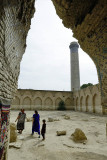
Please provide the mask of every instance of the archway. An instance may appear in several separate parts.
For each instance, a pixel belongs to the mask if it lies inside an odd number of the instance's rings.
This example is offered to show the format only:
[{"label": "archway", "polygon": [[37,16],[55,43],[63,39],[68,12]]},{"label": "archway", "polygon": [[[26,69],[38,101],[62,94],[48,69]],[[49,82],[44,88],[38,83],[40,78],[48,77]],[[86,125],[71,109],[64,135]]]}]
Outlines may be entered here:
[{"label": "archway", "polygon": [[87,95],[86,100],[86,112],[88,112],[89,100],[89,95]]},{"label": "archway", "polygon": [[79,98],[77,96],[76,101],[76,110],[78,110],[79,104]]},{"label": "archway", "polygon": [[[106,36],[104,35],[106,31],[106,1],[102,0],[102,1],[93,0],[93,1],[88,0],[83,3],[80,1],[75,0],[75,1],[66,0],[62,1],[52,0],[56,8],[56,12],[60,17],[63,21],[64,26],[73,30],[74,35],[78,40],[81,47],[85,51],[86,51],[93,60],[97,68],[99,80],[101,96],[101,100],[103,108],[105,114],[105,107],[107,107],[107,74],[106,70],[107,66],[106,60],[107,60],[106,40]],[[2,26],[0,34],[1,39],[0,48],[1,59],[0,64],[0,73],[2,81],[1,82],[1,92],[0,99],[5,100],[5,104],[11,104],[12,99],[16,89],[17,83],[20,67],[20,63],[21,59],[26,47],[26,39],[28,31],[30,27],[31,19],[33,15],[34,11],[34,1],[29,0],[29,4],[25,1],[18,3],[15,1],[9,1],[3,0],[5,1],[1,1],[0,8],[1,21],[0,22],[1,26]],[[15,32],[12,34],[11,30]],[[23,3],[23,8],[22,6]],[[75,10],[75,15],[74,13]],[[96,22],[97,19],[97,24]]]},{"label": "archway", "polygon": [[95,93],[93,96],[92,101],[92,105],[93,109],[92,107],[93,113],[100,113],[101,114],[102,113],[102,109],[100,103],[100,96],[99,98],[98,94]]},{"label": "archway", "polygon": [[61,102],[63,100],[59,97],[58,97],[55,102],[55,104],[56,110],[59,106],[59,102]]},{"label": "archway", "polygon": [[15,97],[14,99],[13,99],[11,108],[14,109],[20,109],[20,98],[16,96]]},{"label": "archway", "polygon": [[[59,2],[56,2],[56,0],[52,0],[54,5],[55,5],[56,11],[58,15],[62,20],[65,27],[70,28],[73,30],[74,36],[75,37],[79,40],[79,43],[81,47],[92,59],[96,66],[99,80],[101,96],[101,102],[103,106],[103,109],[106,110],[107,104],[107,82],[106,84],[107,77],[107,73],[105,70],[105,66],[107,69],[107,64],[106,62],[107,58],[106,39],[105,33],[106,31],[106,27],[105,29],[106,23],[106,7],[103,6],[107,6],[106,1],[102,0],[103,1],[90,1],[84,1],[84,3],[83,3],[80,1],[79,0],[77,5],[81,7],[79,9],[76,4],[77,2],[78,1],[67,1],[67,0]],[[103,13],[101,19],[100,19],[98,14],[96,13],[99,13],[99,9],[101,12],[103,9]],[[73,13],[75,9],[75,16]],[[96,25],[96,19],[98,20]],[[83,6],[87,6],[86,8]],[[94,19],[92,18],[94,15]],[[74,10],[70,9],[73,8]],[[67,12],[66,10],[67,7]],[[98,31],[100,30],[101,32]],[[89,23],[90,21],[90,25]]]},{"label": "archway", "polygon": [[34,109],[40,110],[41,108],[42,110],[42,99],[39,97],[37,97],[34,101]]},{"label": "archway", "polygon": [[23,99],[23,103],[22,106],[26,109],[30,110],[31,108],[31,101],[30,97],[26,97]]},{"label": "archway", "polygon": [[71,99],[69,98],[68,97],[65,101],[66,110],[67,109],[71,109]]},{"label": "archway", "polygon": [[20,105],[20,101],[19,97],[15,96],[15,98],[13,100],[12,104],[15,105]]},{"label": "archway", "polygon": [[80,99],[80,111],[82,111],[83,101],[83,95]]},{"label": "archway", "polygon": [[49,97],[47,97],[44,102],[45,108],[44,106],[44,110],[47,109],[53,110],[53,102],[51,98]]}]

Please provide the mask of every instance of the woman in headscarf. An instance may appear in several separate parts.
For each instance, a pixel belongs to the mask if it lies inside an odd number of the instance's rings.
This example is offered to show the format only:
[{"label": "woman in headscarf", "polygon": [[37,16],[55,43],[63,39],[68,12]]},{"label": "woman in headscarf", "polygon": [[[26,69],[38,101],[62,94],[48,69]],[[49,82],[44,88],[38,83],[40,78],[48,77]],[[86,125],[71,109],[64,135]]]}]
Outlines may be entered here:
[{"label": "woman in headscarf", "polygon": [[19,112],[18,116],[15,122],[18,120],[17,125],[17,129],[19,132],[18,133],[22,134],[23,128],[24,130],[24,126],[26,115],[26,113],[24,113],[24,109],[21,109],[21,112]]},{"label": "woman in headscarf", "polygon": [[40,121],[39,123],[40,119],[40,116],[37,111],[38,110],[35,110],[35,114],[33,115],[32,124],[32,134],[33,136],[34,132],[37,132],[39,135],[38,139],[39,137],[40,139]]}]

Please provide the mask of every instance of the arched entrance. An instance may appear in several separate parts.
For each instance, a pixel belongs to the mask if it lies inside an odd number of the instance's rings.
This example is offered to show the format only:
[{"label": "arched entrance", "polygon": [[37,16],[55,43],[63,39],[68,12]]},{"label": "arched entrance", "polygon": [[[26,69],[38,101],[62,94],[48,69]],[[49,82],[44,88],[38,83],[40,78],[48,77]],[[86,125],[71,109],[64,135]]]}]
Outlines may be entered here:
[{"label": "arched entrance", "polygon": [[82,111],[83,101],[83,95],[80,99],[80,111]]},{"label": "arched entrance", "polygon": [[34,101],[34,109],[39,110],[43,109],[42,108],[42,99],[39,97],[37,97]]},{"label": "arched entrance", "polygon": [[19,97],[15,96],[14,100],[13,98],[12,109],[20,109],[20,101]]},{"label": "arched entrance", "polygon": [[48,109],[53,110],[53,102],[51,98],[49,97],[47,98],[46,98],[44,103],[45,105],[45,109]]},{"label": "arched entrance", "polygon": [[[73,1],[68,0],[60,1],[52,0],[56,8],[56,12],[62,20],[65,27],[70,28],[73,30],[74,35],[78,40],[81,47],[91,57],[95,64],[97,69],[99,80],[101,96],[101,101],[103,108],[104,114],[106,113],[107,101],[107,74],[106,70],[107,66],[107,59],[106,38],[105,34],[106,30],[106,1],[104,0],[99,1],[95,0],[91,1],[90,0],[82,2],[77,0]],[[29,4],[25,1],[18,3],[16,1],[12,1],[2,0],[0,6],[0,24],[1,28],[0,37],[1,41],[0,46],[0,56],[1,54],[0,63],[0,72],[1,82],[0,99],[5,101],[5,105],[8,104],[10,105],[16,90],[18,76],[19,76],[20,67],[20,63],[21,59],[26,47],[26,39],[28,31],[30,27],[31,21],[34,11],[34,1],[29,0]],[[11,30],[14,31],[15,32],[11,32]],[[30,100],[27,101],[30,103]],[[6,160],[6,154],[5,157]],[[75,10],[75,15],[74,13]],[[97,24],[96,22],[97,19]]]},{"label": "arched entrance", "polygon": [[89,100],[89,95],[87,95],[86,100],[86,112],[88,112]]},{"label": "arched entrance", "polygon": [[59,104],[62,100],[60,97],[56,99],[55,104],[56,110],[59,106]]},{"label": "arched entrance", "polygon": [[71,99],[69,98],[68,97],[65,101],[66,110],[67,109],[71,109]]},{"label": "arched entrance", "polygon": [[79,98],[77,96],[76,101],[76,110],[78,110],[79,104]]},{"label": "arched entrance", "polygon": [[23,100],[23,104],[22,107],[29,110],[31,109],[31,99],[29,97],[25,97]]}]

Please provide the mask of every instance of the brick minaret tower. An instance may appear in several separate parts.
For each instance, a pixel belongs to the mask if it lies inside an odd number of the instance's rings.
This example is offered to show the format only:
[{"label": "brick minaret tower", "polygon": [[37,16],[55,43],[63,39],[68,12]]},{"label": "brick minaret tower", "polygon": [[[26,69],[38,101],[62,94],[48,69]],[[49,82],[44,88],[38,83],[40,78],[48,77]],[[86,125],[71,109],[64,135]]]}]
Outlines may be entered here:
[{"label": "brick minaret tower", "polygon": [[79,46],[77,42],[71,42],[69,47],[70,49],[70,61],[71,65],[70,63],[71,77],[71,91],[75,91],[80,89],[80,80],[79,67],[79,63],[78,50]]}]

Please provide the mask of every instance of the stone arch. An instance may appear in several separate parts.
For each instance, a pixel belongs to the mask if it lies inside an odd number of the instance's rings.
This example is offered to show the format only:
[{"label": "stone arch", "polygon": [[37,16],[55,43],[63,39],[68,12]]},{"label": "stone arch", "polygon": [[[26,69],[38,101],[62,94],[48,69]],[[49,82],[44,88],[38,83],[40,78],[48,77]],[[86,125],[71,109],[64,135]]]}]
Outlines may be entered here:
[{"label": "stone arch", "polygon": [[26,96],[23,100],[23,106],[22,104],[23,108],[30,110],[28,109],[31,109],[31,98],[27,96],[27,98]]},{"label": "stone arch", "polygon": [[65,101],[65,105],[67,109],[70,109],[71,107],[71,99],[68,97]]},{"label": "stone arch", "polygon": [[57,92],[55,95],[55,96],[58,100],[59,97],[62,101],[63,98],[63,96],[62,92]]},{"label": "stone arch", "polygon": [[97,94],[94,94],[92,101],[93,103],[93,113],[96,113],[96,100]]},{"label": "stone arch", "polygon": [[13,100],[12,104],[15,105],[20,105],[20,98],[16,96]]},{"label": "stone arch", "polygon": [[53,109],[53,102],[51,98],[49,97],[47,97],[44,102],[45,108],[43,109],[47,109],[48,111],[48,109],[51,110]]},{"label": "stone arch", "polygon": [[38,98],[35,98],[34,103],[34,105],[32,109],[41,110],[42,108],[42,99],[40,97],[36,97]]},{"label": "stone arch", "polygon": [[102,109],[100,96],[99,95],[95,93],[93,96],[92,101],[92,106],[93,108],[92,109],[93,113],[98,113],[102,114]]},{"label": "stone arch", "polygon": [[20,98],[17,96],[15,96],[14,100],[13,98],[11,109],[14,109],[12,110],[16,109],[20,109]]},{"label": "stone arch", "polygon": [[37,97],[34,101],[35,105],[42,105],[42,99],[39,97]]},{"label": "stone arch", "polygon": [[86,97],[86,112],[88,112],[89,102],[89,100],[90,98],[88,94]]},{"label": "stone arch", "polygon": [[81,96],[80,101],[80,111],[82,111],[83,101],[83,96]]},{"label": "stone arch", "polygon": [[76,110],[78,110],[79,102],[79,98],[77,96],[76,101]]},{"label": "stone arch", "polygon": [[56,110],[58,108],[59,104],[60,100],[61,101],[63,100],[59,97],[58,97],[55,102],[55,104]]},{"label": "stone arch", "polygon": [[[107,110],[106,111],[107,103],[107,73],[105,70],[105,69],[107,66],[106,62],[107,60],[106,41],[106,37],[104,36],[106,32],[106,28],[102,26],[106,26],[106,20],[105,22],[106,12],[106,6],[104,9],[104,5],[106,5],[106,1],[87,1],[82,4],[81,0],[77,2],[80,3],[81,9],[75,5],[75,1],[69,1],[67,6],[72,6],[73,10],[70,8],[72,7],[68,7],[67,12],[64,12],[65,8],[66,8],[64,4],[67,4],[67,0],[63,1],[65,2],[61,1],[60,3],[56,3],[56,0],[52,0],[55,6],[56,10],[56,12],[61,19],[62,19],[62,23],[63,23],[65,27],[73,29],[73,35],[78,41],[81,47],[91,58],[96,66],[99,81],[101,97],[101,103],[104,111],[102,112],[105,114]],[[98,15],[99,11],[99,10],[103,13],[100,19]],[[88,29],[84,30],[84,25],[86,29],[89,27],[89,23],[86,22],[90,22],[90,29]],[[76,14],[74,15],[72,14],[74,9]],[[87,5],[87,9],[83,6]],[[61,8],[59,13],[59,7]],[[94,18],[92,21],[92,17],[94,16]],[[69,12],[71,16],[68,15]],[[97,20],[97,25],[96,22],[96,18]],[[101,32],[98,31],[101,30]],[[83,17],[84,14],[84,19]],[[103,42],[103,47],[102,45]]]}]

